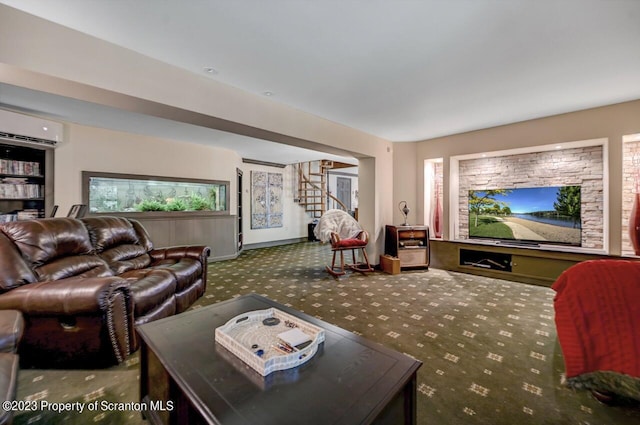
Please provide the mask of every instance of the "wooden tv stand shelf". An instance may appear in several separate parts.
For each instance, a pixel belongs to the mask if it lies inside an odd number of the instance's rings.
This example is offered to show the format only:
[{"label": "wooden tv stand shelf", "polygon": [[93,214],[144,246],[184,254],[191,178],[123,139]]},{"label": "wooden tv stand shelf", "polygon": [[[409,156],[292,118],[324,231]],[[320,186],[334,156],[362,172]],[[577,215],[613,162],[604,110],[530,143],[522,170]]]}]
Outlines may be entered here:
[{"label": "wooden tv stand shelf", "polygon": [[428,226],[420,225],[386,225],[385,244],[385,254],[400,258],[400,268],[415,267],[419,267],[428,268],[430,260],[429,243],[429,230]]},{"label": "wooden tv stand shelf", "polygon": [[585,260],[608,258],[621,258],[597,254],[562,251],[555,251],[524,246],[513,246],[482,244],[478,244],[470,242],[431,240],[432,256],[431,265],[437,268],[509,280],[546,286],[551,286],[560,274],[571,266]]}]

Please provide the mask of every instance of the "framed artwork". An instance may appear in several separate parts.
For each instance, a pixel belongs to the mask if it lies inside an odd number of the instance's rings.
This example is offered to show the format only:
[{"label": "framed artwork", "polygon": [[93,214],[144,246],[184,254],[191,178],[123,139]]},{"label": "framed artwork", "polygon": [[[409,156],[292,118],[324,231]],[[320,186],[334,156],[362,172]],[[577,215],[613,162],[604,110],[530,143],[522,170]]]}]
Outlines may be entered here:
[{"label": "framed artwork", "polygon": [[67,215],[67,217],[76,218],[80,218],[84,216],[86,208],[86,204],[74,204],[70,209]]},{"label": "framed artwork", "polygon": [[282,202],[283,188],[283,174],[260,171],[251,171],[251,229],[275,228],[283,226],[283,206]]}]

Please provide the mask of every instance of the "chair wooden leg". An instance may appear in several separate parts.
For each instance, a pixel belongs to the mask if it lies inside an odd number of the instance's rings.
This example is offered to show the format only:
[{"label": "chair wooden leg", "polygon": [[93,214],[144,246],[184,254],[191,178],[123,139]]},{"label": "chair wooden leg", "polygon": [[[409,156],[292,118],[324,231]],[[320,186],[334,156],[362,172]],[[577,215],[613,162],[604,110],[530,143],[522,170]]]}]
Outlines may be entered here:
[{"label": "chair wooden leg", "polygon": [[369,261],[367,253],[365,248],[362,248],[362,251],[366,266],[367,266],[368,271],[372,271],[374,270],[371,266]]},{"label": "chair wooden leg", "polygon": [[[371,266],[369,262],[368,256],[364,247],[357,247],[355,248],[351,248],[352,258],[352,263],[347,265],[345,262],[344,253],[345,249],[334,249],[331,266],[326,266],[326,271],[335,277],[343,275],[346,273],[345,266],[351,270],[364,273],[365,272],[369,272],[374,270]],[[362,251],[364,262],[362,263],[358,263],[356,250],[361,249]],[[336,269],[336,254],[338,250],[340,254],[340,263],[339,270]]]},{"label": "chair wooden leg", "polygon": [[352,270],[363,273],[365,272],[369,272],[374,270],[371,266],[369,262],[368,256],[364,247],[361,247],[360,250],[362,251],[364,262],[363,264],[357,264],[354,259],[354,263],[351,267]]},{"label": "chair wooden leg", "polygon": [[333,249],[333,253],[331,267],[327,266],[326,267],[327,272],[333,276],[336,277],[340,276],[345,274],[344,267],[344,260],[342,251],[340,251],[341,257],[341,267],[340,271],[335,271],[336,265],[335,267],[336,255],[337,251]]}]

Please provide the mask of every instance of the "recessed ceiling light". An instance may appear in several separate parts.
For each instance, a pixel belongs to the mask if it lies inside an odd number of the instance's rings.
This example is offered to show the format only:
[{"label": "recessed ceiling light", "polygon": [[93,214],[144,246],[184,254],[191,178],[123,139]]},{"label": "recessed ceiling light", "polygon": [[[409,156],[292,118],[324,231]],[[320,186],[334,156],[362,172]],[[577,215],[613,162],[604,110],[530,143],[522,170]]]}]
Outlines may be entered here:
[{"label": "recessed ceiling light", "polygon": [[215,68],[211,67],[204,67],[204,72],[205,72],[212,75],[218,74],[218,72]]},{"label": "recessed ceiling light", "polygon": [[45,131],[48,131],[48,127],[44,126],[41,128]]},{"label": "recessed ceiling light", "polygon": [[563,147],[560,145],[558,145],[554,148],[556,149],[560,149]]},{"label": "recessed ceiling light", "polygon": [[262,93],[266,96],[273,96],[274,94],[274,93],[270,91],[266,91]]}]

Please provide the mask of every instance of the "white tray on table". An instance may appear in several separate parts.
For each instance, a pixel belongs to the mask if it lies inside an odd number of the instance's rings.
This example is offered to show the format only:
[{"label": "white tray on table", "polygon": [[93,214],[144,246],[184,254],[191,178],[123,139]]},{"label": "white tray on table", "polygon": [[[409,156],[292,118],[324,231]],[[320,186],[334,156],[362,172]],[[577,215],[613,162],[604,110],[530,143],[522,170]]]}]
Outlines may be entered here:
[{"label": "white tray on table", "polygon": [[[223,325],[215,329],[215,340],[221,345],[263,376],[268,375],[275,371],[288,369],[296,367],[311,359],[318,349],[319,344],[323,342],[325,338],[324,330],[298,318],[274,308],[259,310],[244,313],[233,318]],[[300,348],[293,347],[294,351],[290,353],[284,351],[277,346],[282,343],[278,335],[296,328],[310,337],[311,342]],[[280,323],[270,326],[263,324],[263,319],[279,319]],[[257,354],[262,349],[261,355]]]}]

